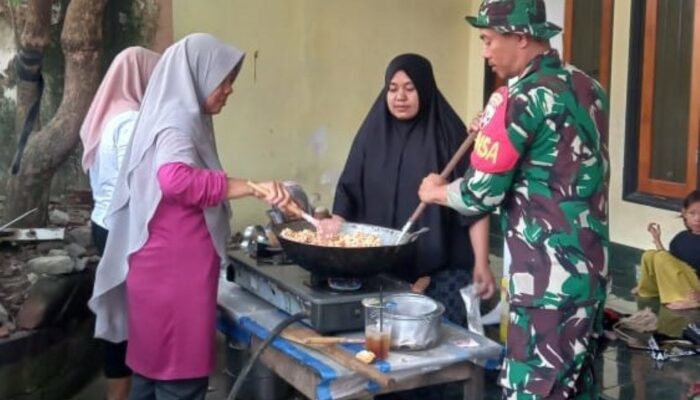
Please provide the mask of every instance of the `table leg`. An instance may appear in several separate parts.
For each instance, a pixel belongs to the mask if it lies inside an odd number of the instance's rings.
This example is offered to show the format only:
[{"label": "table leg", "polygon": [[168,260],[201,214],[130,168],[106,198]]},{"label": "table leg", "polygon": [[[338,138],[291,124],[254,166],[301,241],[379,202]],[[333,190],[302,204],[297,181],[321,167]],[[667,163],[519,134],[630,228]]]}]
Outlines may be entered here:
[{"label": "table leg", "polygon": [[479,400],[483,399],[484,391],[484,370],[481,366],[474,365],[471,378],[464,381],[463,400]]}]

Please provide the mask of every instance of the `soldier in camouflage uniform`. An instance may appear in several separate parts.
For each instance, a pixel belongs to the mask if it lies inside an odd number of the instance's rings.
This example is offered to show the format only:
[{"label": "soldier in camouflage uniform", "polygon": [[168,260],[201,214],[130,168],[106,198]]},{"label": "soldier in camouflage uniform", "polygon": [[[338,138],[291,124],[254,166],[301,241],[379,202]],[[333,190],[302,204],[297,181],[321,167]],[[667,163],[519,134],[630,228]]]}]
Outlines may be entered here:
[{"label": "soldier in camouflage uniform", "polygon": [[608,130],[608,99],[600,84],[575,67],[563,64],[557,52],[549,47],[549,39],[561,31],[560,27],[547,22],[543,0],[484,0],[476,17],[466,17],[469,23],[480,29],[484,58],[501,78],[518,80],[494,94],[482,115],[470,169],[464,178],[448,184],[436,174],[425,178],[419,192],[422,201],[449,206],[467,215],[490,213],[501,206],[504,235],[512,257],[508,289],[510,309],[506,356],[500,379],[505,398],[524,399],[597,398],[599,389],[592,368],[596,336],[602,332],[602,314],[608,279],[608,197],[609,163],[607,144]]}]

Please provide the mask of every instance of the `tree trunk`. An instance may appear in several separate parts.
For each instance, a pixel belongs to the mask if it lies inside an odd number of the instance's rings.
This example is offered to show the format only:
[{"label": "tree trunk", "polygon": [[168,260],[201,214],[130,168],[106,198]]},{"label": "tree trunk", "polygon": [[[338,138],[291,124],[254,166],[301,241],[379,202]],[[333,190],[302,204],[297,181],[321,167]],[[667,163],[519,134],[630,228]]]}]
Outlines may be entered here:
[{"label": "tree trunk", "polygon": [[30,0],[24,13],[25,19],[23,30],[19,42],[19,49],[14,61],[14,65],[17,72],[17,104],[15,125],[17,134],[21,131],[30,108],[40,96],[38,79],[41,73],[42,60],[44,51],[50,42],[50,20],[52,0]]},{"label": "tree trunk", "polygon": [[19,173],[8,179],[7,201],[5,211],[5,221],[35,207],[40,210],[25,219],[17,226],[41,226],[46,224],[47,219],[50,184],[56,170],[69,156],[78,144],[80,126],[100,80],[100,62],[102,43],[102,24],[104,8],[107,0],[72,0],[68,6],[61,36],[61,44],[65,59],[65,74],[63,98],[55,115],[49,123],[39,131],[31,135],[24,154]]}]

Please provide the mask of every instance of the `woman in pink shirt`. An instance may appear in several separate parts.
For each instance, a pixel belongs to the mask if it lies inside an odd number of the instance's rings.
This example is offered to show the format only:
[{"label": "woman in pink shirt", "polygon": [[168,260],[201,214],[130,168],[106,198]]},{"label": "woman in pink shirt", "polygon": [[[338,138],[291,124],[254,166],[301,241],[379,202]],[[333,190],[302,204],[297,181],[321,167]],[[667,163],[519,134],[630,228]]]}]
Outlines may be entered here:
[{"label": "woman in pink shirt", "polygon": [[[91,307],[96,314],[96,336],[115,341],[128,339],[127,364],[135,371],[130,399],[205,399],[209,375],[214,367],[216,292],[220,269],[226,262],[226,242],[230,234],[229,219],[231,215],[227,200],[254,195],[243,179],[228,177],[222,169],[216,150],[211,116],[222,111],[243,61],[244,53],[207,34],[192,34],[177,42],[166,51],[152,75],[118,180],[107,220],[110,231],[103,257],[98,268]],[[280,183],[264,182],[270,194],[265,200],[279,207],[285,207],[290,196]]]},{"label": "woman in pink shirt", "polygon": [[[120,166],[131,137],[148,81],[161,55],[141,47],[130,47],[117,54],[106,73],[95,95],[81,127],[80,134],[84,150],[82,160],[83,169],[89,174],[94,203],[91,219],[93,240],[100,256],[103,255],[106,240],[108,233],[104,223],[104,218],[111,201]],[[103,340],[104,372],[107,379],[107,400],[126,400],[129,392],[131,371],[125,364],[127,342],[115,343]]]}]

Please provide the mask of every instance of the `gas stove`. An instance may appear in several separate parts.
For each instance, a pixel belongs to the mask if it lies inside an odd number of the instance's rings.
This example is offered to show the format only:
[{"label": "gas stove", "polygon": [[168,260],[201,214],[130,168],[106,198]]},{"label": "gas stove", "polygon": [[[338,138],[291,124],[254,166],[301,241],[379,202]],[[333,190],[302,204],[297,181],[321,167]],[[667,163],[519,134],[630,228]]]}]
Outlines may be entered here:
[{"label": "gas stove", "polygon": [[362,330],[364,326],[364,311],[361,303],[362,299],[369,297],[378,297],[380,285],[385,294],[410,292],[410,285],[396,278],[385,275],[379,275],[362,281],[359,289],[352,291],[337,290],[328,286],[328,280],[312,276],[308,271],[295,264],[272,263],[265,259],[257,259],[250,256],[240,249],[229,253],[234,267],[229,271],[228,279],[232,280],[245,289],[291,315],[303,311],[307,312],[310,316],[307,323],[320,333],[329,333],[343,331]]}]

